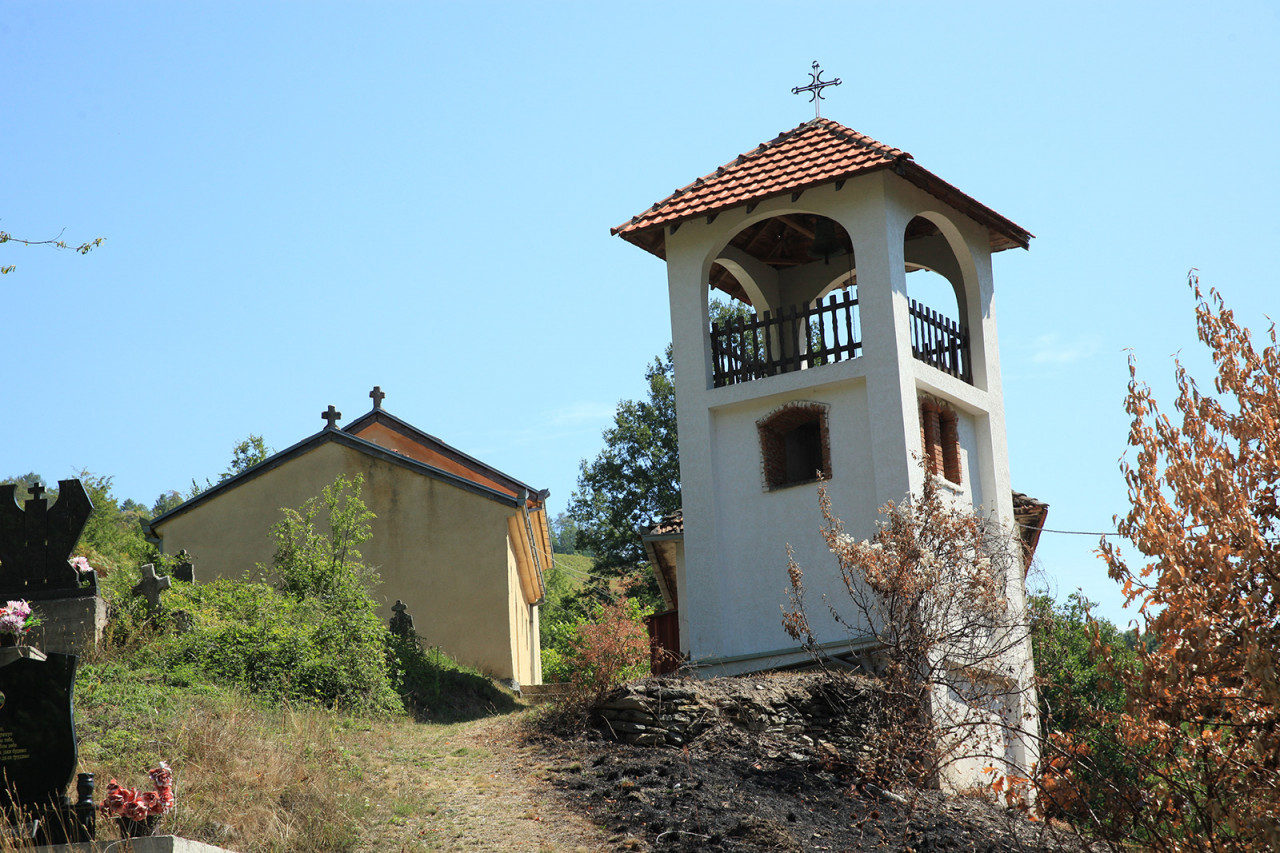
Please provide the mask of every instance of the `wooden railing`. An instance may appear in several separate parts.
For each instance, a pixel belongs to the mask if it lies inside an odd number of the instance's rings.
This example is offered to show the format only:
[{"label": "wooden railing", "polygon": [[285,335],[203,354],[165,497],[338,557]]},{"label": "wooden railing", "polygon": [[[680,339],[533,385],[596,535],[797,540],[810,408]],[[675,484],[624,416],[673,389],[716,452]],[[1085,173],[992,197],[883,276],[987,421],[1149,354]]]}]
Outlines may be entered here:
[{"label": "wooden railing", "polygon": [[[777,311],[711,323],[711,343],[714,387],[720,387],[852,359],[861,355],[862,349],[857,298],[847,289],[832,294],[827,300],[805,308],[790,306]],[[915,358],[972,384],[972,372],[968,329],[949,318],[911,299],[909,304],[912,353]]]},{"label": "wooden railing", "polygon": [[721,323],[711,322],[711,336],[714,387],[720,387],[851,359],[861,355],[861,340],[856,298],[851,291],[842,290],[810,307],[789,306],[774,314],[768,311],[745,318],[731,318]]},{"label": "wooden railing", "polygon": [[967,382],[972,384],[972,370],[968,329],[961,326],[955,321],[911,299],[910,306],[912,351],[914,357]]}]

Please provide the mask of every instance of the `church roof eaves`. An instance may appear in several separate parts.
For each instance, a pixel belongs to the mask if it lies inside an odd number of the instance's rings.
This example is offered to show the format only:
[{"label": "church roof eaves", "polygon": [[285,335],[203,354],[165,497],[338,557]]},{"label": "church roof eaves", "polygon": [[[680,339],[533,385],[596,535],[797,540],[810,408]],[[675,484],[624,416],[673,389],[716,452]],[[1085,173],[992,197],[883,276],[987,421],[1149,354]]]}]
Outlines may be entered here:
[{"label": "church roof eaves", "polygon": [[381,421],[404,432],[417,441],[433,445],[446,453],[477,467],[497,480],[505,481],[517,494],[522,490],[527,491],[532,498],[540,494],[539,490],[471,456],[436,437],[425,432],[382,408],[375,408],[340,429],[343,433],[353,434],[373,421]]},{"label": "church roof eaves", "polygon": [[1028,248],[1032,234],[916,164],[910,154],[877,141],[829,119],[815,118],[766,142],[678,190],[610,231],[647,251],[665,259],[665,229],[696,217],[717,213],[730,208],[807,189],[888,168],[987,227],[994,252],[1013,247]]},{"label": "church roof eaves", "polygon": [[158,516],[147,523],[147,534],[155,537],[155,526],[184,513],[227,491],[269,472],[328,441],[335,441],[365,454],[429,477],[440,480],[477,495],[510,506],[520,506],[517,498],[395,452],[336,428],[326,428],[275,454],[256,465],[207,489],[198,495]]}]

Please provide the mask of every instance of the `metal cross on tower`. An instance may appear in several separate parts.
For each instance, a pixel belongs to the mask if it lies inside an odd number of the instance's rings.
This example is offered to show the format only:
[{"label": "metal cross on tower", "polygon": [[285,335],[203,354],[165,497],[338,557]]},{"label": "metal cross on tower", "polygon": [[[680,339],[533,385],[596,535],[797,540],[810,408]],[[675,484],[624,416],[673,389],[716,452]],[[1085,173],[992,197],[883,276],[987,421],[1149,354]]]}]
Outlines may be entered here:
[{"label": "metal cross on tower", "polygon": [[821,90],[829,86],[840,85],[842,81],[839,77],[830,81],[821,81],[820,77],[822,73],[818,62],[814,61],[812,65],[811,77],[812,81],[810,85],[799,87],[795,87],[791,90],[792,94],[798,94],[802,92],[811,92],[811,101],[815,107],[815,118],[820,117],[820,102],[824,97]]}]

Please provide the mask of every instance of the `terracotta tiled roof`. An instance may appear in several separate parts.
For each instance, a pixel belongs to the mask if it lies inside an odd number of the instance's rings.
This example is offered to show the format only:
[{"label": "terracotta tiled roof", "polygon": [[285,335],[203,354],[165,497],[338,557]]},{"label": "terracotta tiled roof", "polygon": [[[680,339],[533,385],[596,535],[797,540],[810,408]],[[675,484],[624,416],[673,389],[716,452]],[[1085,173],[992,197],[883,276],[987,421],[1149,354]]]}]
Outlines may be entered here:
[{"label": "terracotta tiled roof", "polygon": [[655,525],[643,534],[646,536],[662,536],[676,534],[682,534],[684,528],[683,521],[682,508],[665,516]]},{"label": "terracotta tiled roof", "polygon": [[1028,569],[1034,557],[1040,535],[1047,516],[1049,505],[1025,494],[1014,491],[1012,495],[1014,508],[1014,516],[1018,534],[1022,541],[1024,548],[1025,565]]},{"label": "terracotta tiled roof", "polygon": [[776,137],[671,194],[611,232],[661,257],[665,257],[664,227],[741,205],[841,180],[885,168],[892,168],[900,175],[989,227],[993,250],[1028,246],[1031,234],[915,164],[912,156],[826,118],[816,118]]}]

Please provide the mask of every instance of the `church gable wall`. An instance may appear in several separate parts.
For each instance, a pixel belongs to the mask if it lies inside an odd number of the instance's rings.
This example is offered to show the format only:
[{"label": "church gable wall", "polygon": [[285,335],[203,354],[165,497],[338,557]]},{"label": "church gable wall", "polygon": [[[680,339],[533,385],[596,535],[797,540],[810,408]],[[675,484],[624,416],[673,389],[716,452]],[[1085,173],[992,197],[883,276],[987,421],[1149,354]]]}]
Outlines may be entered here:
[{"label": "church gable wall", "polygon": [[503,678],[520,677],[514,668],[509,612],[509,577],[506,516],[516,509],[335,442],[326,442],[157,525],[165,553],[186,549],[195,559],[197,578],[238,577],[258,563],[269,565],[275,548],[268,531],[280,518],[281,507],[298,507],[340,476],[364,476],[363,499],[377,517],[372,523],[373,538],[360,547],[365,563],[379,571],[382,581],[373,591],[382,618],[391,617],[390,604],[403,599],[421,637],[464,662]]}]

